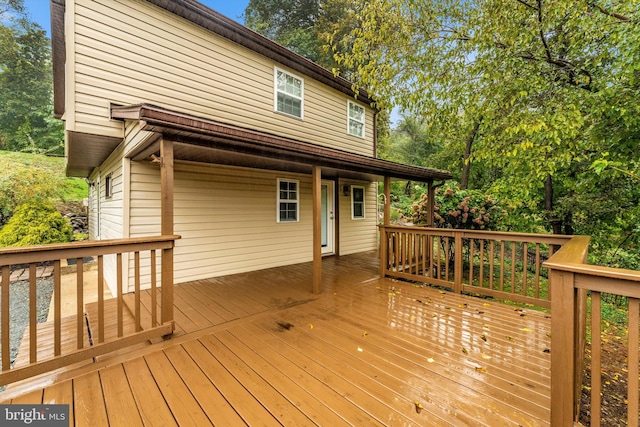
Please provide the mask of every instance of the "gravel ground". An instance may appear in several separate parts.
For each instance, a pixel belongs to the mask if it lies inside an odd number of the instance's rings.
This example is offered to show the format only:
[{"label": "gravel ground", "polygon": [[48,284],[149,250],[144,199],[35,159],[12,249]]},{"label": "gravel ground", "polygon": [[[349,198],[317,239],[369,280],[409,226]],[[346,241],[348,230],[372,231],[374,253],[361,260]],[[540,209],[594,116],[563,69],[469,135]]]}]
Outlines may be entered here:
[{"label": "gravel ground", "polygon": [[[21,340],[25,330],[29,324],[29,281],[19,281],[10,284],[10,329],[11,363],[13,363],[17,355]],[[37,289],[36,293],[37,297],[36,307],[37,311],[37,318],[38,324],[47,320],[50,302],[53,291],[53,280],[50,276],[49,278],[42,278],[37,280]]]}]

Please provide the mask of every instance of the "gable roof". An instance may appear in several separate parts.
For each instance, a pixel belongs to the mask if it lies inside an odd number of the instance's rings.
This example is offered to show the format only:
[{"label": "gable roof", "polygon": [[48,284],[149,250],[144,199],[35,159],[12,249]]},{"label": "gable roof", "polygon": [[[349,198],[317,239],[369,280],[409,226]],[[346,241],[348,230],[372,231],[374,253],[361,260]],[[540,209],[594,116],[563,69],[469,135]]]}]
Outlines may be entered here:
[{"label": "gable roof", "polygon": [[[146,0],[147,2],[185,19],[237,44],[245,47],[339,91],[369,105],[373,104],[373,100],[363,88],[355,91],[352,83],[302,56],[293,52],[252,30],[193,0]],[[64,16],[66,0],[51,0],[51,21],[54,86],[54,114],[55,118],[61,118],[64,113],[65,103],[65,61],[66,57]]]},{"label": "gable roof", "polygon": [[[174,142],[174,155],[177,160],[204,162],[230,162],[235,165],[305,172],[309,173],[311,165],[318,165],[334,171],[341,176],[357,175],[382,176],[425,182],[450,179],[452,175],[447,171],[402,164],[313,144],[238,126],[223,123],[187,114],[148,104],[140,104],[128,106],[112,106],[110,115],[115,119],[138,120],[142,130],[161,133],[164,138]],[[141,147],[131,156],[135,160],[148,159],[152,154],[159,155],[159,143],[151,142],[149,146]]]}]

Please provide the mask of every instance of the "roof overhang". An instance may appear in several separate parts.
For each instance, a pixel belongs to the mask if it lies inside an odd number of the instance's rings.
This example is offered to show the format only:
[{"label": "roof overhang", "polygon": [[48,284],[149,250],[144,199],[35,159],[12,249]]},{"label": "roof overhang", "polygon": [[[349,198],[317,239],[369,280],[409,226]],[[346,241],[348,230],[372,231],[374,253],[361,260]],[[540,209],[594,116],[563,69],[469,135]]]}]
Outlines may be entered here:
[{"label": "roof overhang", "polygon": [[88,177],[95,168],[100,166],[116,148],[122,142],[122,138],[109,137],[97,135],[74,132],[67,132],[66,167],[66,172],[67,176],[76,177]]},{"label": "roof overhang", "polygon": [[[451,174],[447,171],[401,164],[363,155],[308,143],[264,132],[223,123],[147,104],[126,106],[112,106],[111,113],[113,119],[134,120],[139,121],[141,129],[161,134],[163,138],[174,142],[174,159],[204,163],[213,163],[301,172],[310,172],[312,166],[321,166],[325,175],[361,177],[386,177],[424,182],[451,179]],[[144,160],[159,154],[159,143],[157,138],[150,138],[146,144],[139,147],[128,155],[135,160]]]}]

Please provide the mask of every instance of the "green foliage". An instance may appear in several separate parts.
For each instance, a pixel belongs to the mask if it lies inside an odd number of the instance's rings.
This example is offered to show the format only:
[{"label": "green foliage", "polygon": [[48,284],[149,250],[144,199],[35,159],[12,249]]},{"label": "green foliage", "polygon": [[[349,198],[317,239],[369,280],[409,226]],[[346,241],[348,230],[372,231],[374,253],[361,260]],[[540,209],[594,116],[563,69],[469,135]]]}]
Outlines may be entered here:
[{"label": "green foliage", "polygon": [[67,242],[71,241],[73,236],[73,231],[69,222],[51,205],[43,203],[27,203],[19,206],[10,220],[0,231],[0,247],[17,246],[25,246]]},{"label": "green foliage", "polygon": [[[445,228],[495,230],[501,229],[502,222],[507,212],[497,200],[477,190],[462,190],[453,182],[444,187],[438,188],[435,195],[434,220],[437,227]],[[413,222],[417,224],[423,224],[428,222],[428,200],[427,195],[423,193],[418,201],[412,205],[412,214]]]},{"label": "green foliage", "polygon": [[47,157],[43,155],[37,155],[0,151],[0,226],[6,223],[13,213],[17,206],[28,203],[54,203],[60,201],[68,201],[81,200],[87,197],[88,190],[86,182],[80,179],[64,177],[64,159]]},{"label": "green foliage", "polygon": [[[50,42],[42,28],[24,17],[1,21],[0,30],[0,147],[7,150],[24,151],[35,153],[63,154],[63,127],[62,122],[52,117],[52,80]],[[16,3],[7,9],[15,9],[15,5],[19,7],[21,2],[9,2]],[[0,2],[0,11],[5,6],[7,2]]]}]

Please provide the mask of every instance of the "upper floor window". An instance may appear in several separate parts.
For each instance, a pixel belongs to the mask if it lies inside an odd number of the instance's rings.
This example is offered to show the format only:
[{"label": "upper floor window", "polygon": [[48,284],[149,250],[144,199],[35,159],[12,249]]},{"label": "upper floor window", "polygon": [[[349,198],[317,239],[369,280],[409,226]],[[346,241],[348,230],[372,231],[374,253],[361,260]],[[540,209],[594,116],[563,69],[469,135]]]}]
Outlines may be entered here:
[{"label": "upper floor window", "polygon": [[275,68],[275,110],[279,112],[299,118],[303,119],[303,105],[304,83],[303,79],[297,77],[280,69]]},{"label": "upper floor window", "polygon": [[362,186],[352,186],[351,197],[352,195],[352,219],[365,219],[365,188]]},{"label": "upper floor window", "polygon": [[299,217],[299,181],[293,180],[278,179],[278,199],[277,203],[278,207],[277,222],[297,222]]},{"label": "upper floor window", "polygon": [[353,102],[349,101],[348,102],[347,108],[348,112],[348,134],[356,136],[362,138],[366,135],[364,133],[365,119],[365,108]]}]

